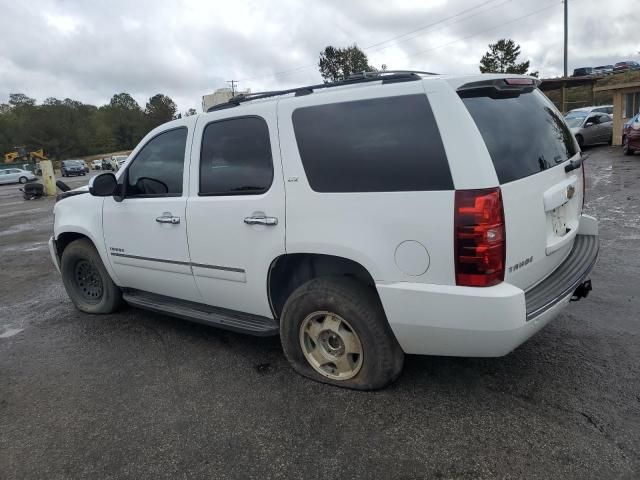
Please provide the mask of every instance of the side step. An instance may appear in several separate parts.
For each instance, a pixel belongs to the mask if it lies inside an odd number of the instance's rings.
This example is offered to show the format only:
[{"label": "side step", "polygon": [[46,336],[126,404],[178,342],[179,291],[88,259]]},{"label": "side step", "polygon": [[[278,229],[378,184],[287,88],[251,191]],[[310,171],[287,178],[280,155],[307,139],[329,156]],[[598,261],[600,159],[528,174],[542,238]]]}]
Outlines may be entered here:
[{"label": "side step", "polygon": [[279,335],[279,327],[276,321],[269,318],[183,300],[176,299],[138,290],[128,289],[123,292],[123,299],[130,305],[144,309],[233,331],[259,336]]}]

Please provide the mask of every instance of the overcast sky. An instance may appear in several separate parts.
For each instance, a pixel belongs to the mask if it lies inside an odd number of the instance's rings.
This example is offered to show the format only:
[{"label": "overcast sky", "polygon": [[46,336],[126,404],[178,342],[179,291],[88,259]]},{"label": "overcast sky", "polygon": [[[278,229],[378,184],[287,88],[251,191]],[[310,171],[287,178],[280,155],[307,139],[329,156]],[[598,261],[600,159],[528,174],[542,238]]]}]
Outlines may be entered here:
[{"label": "overcast sky", "polygon": [[[512,38],[522,46],[522,60],[531,59],[531,68],[546,77],[562,74],[563,8],[561,0],[303,0],[233,1],[202,0],[180,1],[146,0],[112,0],[103,2],[82,0],[0,0],[0,103],[7,101],[9,93],[22,92],[41,101],[47,97],[70,98],[98,105],[106,103],[115,92],[129,91],[143,107],[147,99],[155,93],[165,93],[177,101],[180,111],[193,107],[200,111],[201,95],[227,85],[226,80],[239,79],[239,87],[255,91],[321,82],[317,66],[319,52],[327,45],[346,46],[354,43],[363,48],[374,66],[386,64],[389,69],[415,69],[446,73],[475,73],[488,44],[502,37]],[[640,60],[640,11],[633,0],[570,0],[569,69],[613,63],[623,60]]]}]

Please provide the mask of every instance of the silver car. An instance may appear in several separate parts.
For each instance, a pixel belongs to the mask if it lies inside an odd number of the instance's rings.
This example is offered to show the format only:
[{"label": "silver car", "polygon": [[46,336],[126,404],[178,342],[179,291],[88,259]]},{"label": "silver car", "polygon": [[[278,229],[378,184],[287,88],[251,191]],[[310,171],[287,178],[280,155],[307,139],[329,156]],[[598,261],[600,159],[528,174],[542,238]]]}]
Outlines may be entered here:
[{"label": "silver car", "polygon": [[577,109],[570,112],[565,116],[565,120],[575,137],[580,147],[601,143],[611,143],[613,130],[613,120],[610,114],[593,111],[590,109]]},{"label": "silver car", "polygon": [[8,169],[0,169],[0,184],[17,183],[23,184],[36,179],[36,177],[31,171],[15,168],[10,168]]}]

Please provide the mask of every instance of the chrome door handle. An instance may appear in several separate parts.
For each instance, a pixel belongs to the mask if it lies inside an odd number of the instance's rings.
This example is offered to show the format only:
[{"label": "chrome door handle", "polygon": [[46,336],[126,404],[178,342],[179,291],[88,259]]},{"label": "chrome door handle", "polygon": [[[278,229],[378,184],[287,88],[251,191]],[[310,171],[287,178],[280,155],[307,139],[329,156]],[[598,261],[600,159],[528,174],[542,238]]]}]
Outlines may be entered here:
[{"label": "chrome door handle", "polygon": [[254,216],[250,217],[244,217],[244,223],[250,225],[261,225],[274,226],[278,224],[278,220],[276,217],[258,216]]},{"label": "chrome door handle", "polygon": [[171,212],[164,212],[162,216],[156,217],[155,221],[159,223],[174,224],[179,224],[180,222],[180,217],[172,216]]}]

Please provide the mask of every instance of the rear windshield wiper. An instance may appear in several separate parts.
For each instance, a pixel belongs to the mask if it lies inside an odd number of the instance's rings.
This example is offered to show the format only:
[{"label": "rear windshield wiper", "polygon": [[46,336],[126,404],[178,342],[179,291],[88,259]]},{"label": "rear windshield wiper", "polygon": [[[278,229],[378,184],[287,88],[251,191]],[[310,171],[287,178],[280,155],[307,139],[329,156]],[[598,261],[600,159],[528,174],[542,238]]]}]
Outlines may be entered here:
[{"label": "rear windshield wiper", "polygon": [[582,164],[588,157],[588,155],[581,154],[579,158],[575,160],[572,160],[569,165],[565,166],[565,172],[569,172],[574,170],[580,168]]}]

